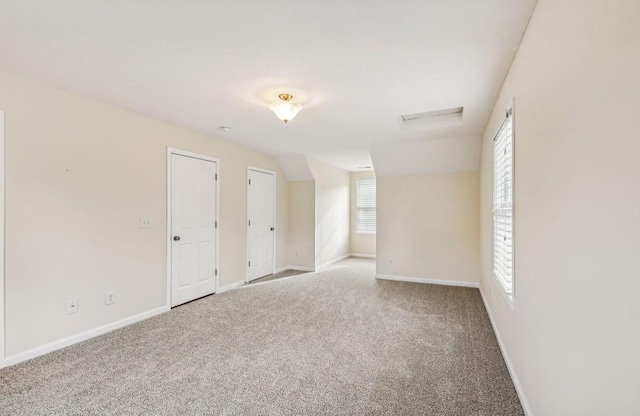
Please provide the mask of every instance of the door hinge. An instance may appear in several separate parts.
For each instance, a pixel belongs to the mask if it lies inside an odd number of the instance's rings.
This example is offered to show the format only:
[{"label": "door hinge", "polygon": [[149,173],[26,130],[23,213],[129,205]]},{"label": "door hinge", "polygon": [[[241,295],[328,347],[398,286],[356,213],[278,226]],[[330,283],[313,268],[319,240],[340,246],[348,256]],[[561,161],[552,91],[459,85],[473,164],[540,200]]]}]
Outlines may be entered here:
[{"label": "door hinge", "polygon": [[250,268],[251,265],[250,261],[248,261],[248,265]]},{"label": "door hinge", "polygon": [[215,276],[219,275],[218,274],[218,270],[216,268],[215,270]]},{"label": "door hinge", "polygon": [[249,179],[249,185],[251,185],[251,179]]},{"label": "door hinge", "polygon": [[215,222],[215,228],[219,227],[218,226],[218,224],[216,220]]},{"label": "door hinge", "polygon": [[215,177],[216,182],[218,179],[218,175],[216,172]]},{"label": "door hinge", "polygon": [[248,221],[248,225],[250,226],[251,225],[251,221],[249,219]]}]

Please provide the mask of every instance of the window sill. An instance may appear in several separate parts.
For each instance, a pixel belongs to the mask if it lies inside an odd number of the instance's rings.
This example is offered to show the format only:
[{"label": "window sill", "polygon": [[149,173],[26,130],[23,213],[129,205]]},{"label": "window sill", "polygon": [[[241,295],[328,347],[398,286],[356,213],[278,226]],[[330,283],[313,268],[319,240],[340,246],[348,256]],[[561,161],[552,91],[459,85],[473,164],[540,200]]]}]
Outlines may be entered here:
[{"label": "window sill", "polygon": [[355,231],[355,234],[360,235],[374,235],[375,237],[376,233],[377,232],[367,232],[359,231]]}]

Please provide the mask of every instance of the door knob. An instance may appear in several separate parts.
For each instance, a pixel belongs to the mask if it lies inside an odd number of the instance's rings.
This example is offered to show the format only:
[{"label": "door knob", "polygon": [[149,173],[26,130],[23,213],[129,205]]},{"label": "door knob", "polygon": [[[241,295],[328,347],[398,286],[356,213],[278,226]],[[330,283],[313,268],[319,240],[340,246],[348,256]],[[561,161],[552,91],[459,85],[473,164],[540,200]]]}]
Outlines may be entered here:
[{"label": "door knob", "polygon": [[180,236],[174,236],[173,239],[175,241],[179,241],[181,239]]},{"label": "door knob", "polygon": [[270,231],[274,231],[274,227],[272,227],[271,226]]}]

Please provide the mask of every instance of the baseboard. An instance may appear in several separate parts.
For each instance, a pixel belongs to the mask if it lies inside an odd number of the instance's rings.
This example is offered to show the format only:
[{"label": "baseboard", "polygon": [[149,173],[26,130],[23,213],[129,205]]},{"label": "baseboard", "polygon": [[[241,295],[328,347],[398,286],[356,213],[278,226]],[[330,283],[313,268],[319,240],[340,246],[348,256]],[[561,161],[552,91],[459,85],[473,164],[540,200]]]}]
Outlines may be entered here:
[{"label": "baseboard", "polygon": [[351,252],[350,257],[363,258],[372,259],[376,259],[376,255],[366,254],[352,253]]},{"label": "baseboard", "polygon": [[274,269],[274,274],[280,273],[287,270],[291,270],[290,269],[291,266],[282,266],[282,267]]},{"label": "baseboard", "polygon": [[108,324],[74,335],[61,339],[27,351],[8,357],[4,361],[4,365],[9,366],[17,364],[46,354],[81,342],[126,326],[142,321],[170,310],[168,306],[161,307]]},{"label": "baseboard", "polygon": [[526,416],[534,416],[521,384],[510,359],[494,320],[483,291],[480,287],[480,294],[486,310],[500,349],[509,373],[513,382],[516,391]]},{"label": "baseboard", "polygon": [[376,274],[376,279],[388,280],[405,282],[422,283],[441,285],[450,286],[454,286],[475,288],[479,288],[479,283],[471,282],[448,280],[435,279],[412,277],[404,276],[384,275]]},{"label": "baseboard", "polygon": [[311,267],[301,266],[297,266],[291,265],[289,266],[288,266],[287,270],[292,270],[308,272],[314,272],[315,270],[315,269]]},{"label": "baseboard", "polygon": [[289,270],[294,270],[298,271],[311,272],[316,271],[312,268],[303,266],[287,265],[282,267],[275,269],[274,274]]},{"label": "baseboard", "polygon": [[246,282],[244,281],[239,281],[241,282],[237,282],[224,286],[220,287],[216,292],[216,294],[220,294],[225,292],[239,287],[245,285]]},{"label": "baseboard", "polygon": [[288,270],[295,270],[309,272],[314,272],[322,268],[324,268],[330,265],[348,258],[350,257],[367,258],[375,259],[377,257],[374,255],[353,253],[349,253],[349,254],[339,257],[324,264],[314,269],[309,267],[303,266],[299,266],[289,265],[281,267],[275,270],[274,273],[277,273]]},{"label": "baseboard", "polygon": [[316,271],[326,267],[330,265],[343,260],[351,256],[352,255],[349,254],[342,256],[328,262],[316,268]]}]

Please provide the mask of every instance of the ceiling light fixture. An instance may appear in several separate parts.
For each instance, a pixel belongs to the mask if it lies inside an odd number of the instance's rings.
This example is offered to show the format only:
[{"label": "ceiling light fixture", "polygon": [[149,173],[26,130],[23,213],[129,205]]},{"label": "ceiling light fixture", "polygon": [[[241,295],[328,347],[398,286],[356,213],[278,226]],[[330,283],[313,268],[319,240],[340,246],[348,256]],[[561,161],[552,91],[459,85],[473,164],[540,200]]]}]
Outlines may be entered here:
[{"label": "ceiling light fixture", "polygon": [[276,115],[280,119],[286,124],[295,117],[298,112],[302,109],[302,105],[290,101],[294,97],[290,94],[286,93],[279,94],[280,101],[277,101],[269,105],[269,107]]}]

